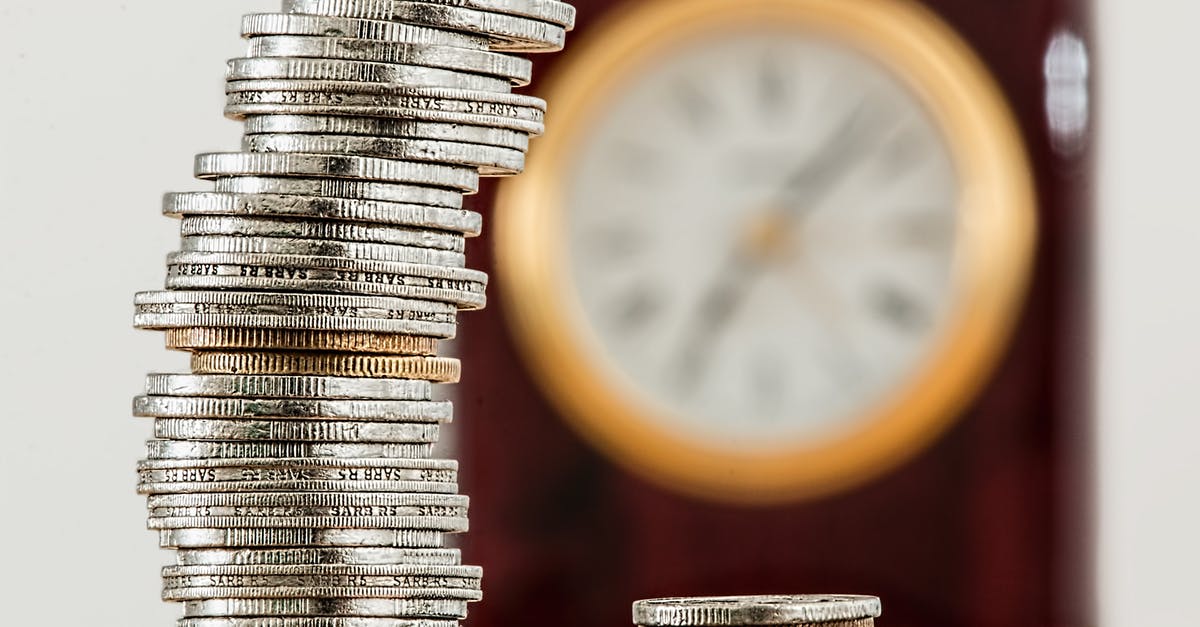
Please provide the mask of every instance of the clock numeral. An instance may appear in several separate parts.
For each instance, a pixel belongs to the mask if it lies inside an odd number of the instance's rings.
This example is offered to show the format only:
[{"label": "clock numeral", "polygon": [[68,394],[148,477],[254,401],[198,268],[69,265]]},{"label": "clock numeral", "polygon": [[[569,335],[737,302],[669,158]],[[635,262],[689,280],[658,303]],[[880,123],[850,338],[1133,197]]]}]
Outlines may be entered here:
[{"label": "clock numeral", "polygon": [[661,289],[657,290],[646,284],[637,284],[613,298],[612,320],[616,329],[622,332],[631,333],[642,329],[661,312],[664,304],[664,293]]},{"label": "clock numeral", "polygon": [[702,91],[693,83],[689,81],[682,81],[676,84],[674,95],[688,123],[694,132],[703,133],[713,128],[716,124],[720,117],[716,104],[712,99],[710,95]]},{"label": "clock numeral", "polygon": [[890,239],[902,247],[923,250],[937,251],[946,248],[954,239],[956,226],[952,212],[943,210],[929,210],[917,212],[905,212],[889,230]]},{"label": "clock numeral", "polygon": [[757,75],[757,95],[759,108],[765,116],[772,116],[777,115],[785,110],[785,106],[789,100],[789,86],[783,72],[784,62],[779,52],[773,49],[769,49],[764,52],[759,64]]},{"label": "clock numeral", "polygon": [[612,143],[608,158],[608,164],[622,181],[644,183],[657,182],[661,183],[665,172],[664,164],[669,163],[663,157],[660,151],[652,147],[633,140],[617,140]]},{"label": "clock numeral", "polygon": [[879,283],[871,291],[869,297],[869,303],[876,315],[897,329],[907,332],[915,332],[923,330],[930,324],[930,316],[917,298],[893,283]]}]

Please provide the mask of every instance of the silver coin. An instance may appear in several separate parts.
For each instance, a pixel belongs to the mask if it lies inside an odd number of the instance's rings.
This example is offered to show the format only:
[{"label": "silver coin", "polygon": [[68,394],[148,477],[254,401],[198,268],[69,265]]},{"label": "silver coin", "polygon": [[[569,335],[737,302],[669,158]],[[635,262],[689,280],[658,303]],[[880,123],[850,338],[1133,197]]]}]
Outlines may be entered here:
[{"label": "silver coin", "polygon": [[252,292],[185,291],[141,292],[135,298],[135,326],[145,328],[228,327],[380,332],[452,338],[456,330],[454,305],[449,303],[357,296]]},{"label": "silver coin", "polygon": [[185,237],[211,235],[280,238],[315,239],[399,245],[444,250],[459,253],[465,251],[465,238],[462,234],[424,229],[326,221],[230,216],[188,216],[181,219],[180,234]]},{"label": "silver coin", "polygon": [[190,618],[178,620],[177,627],[459,627],[457,621],[443,620],[361,617],[329,617],[308,616],[302,617],[201,618]]},{"label": "silver coin", "polygon": [[196,155],[194,175],[202,179],[243,176],[284,176],[346,178],[380,182],[422,185],[472,192],[478,188],[478,172],[469,168],[348,155],[329,155],[286,153],[204,153]]},{"label": "silver coin", "polygon": [[[497,116],[535,122],[543,122],[547,106],[541,98],[529,95],[443,87],[424,87],[399,84],[285,80],[240,80],[226,82],[226,96],[242,94],[258,94],[258,96],[241,96],[231,102],[246,104],[265,102],[292,104],[383,106]],[[277,96],[294,92],[296,96]],[[266,100],[270,96],[276,100]]]},{"label": "silver coin", "polygon": [[226,80],[233,81],[270,79],[287,80],[340,81],[362,83],[383,83],[393,85],[416,85],[485,91],[493,93],[505,93],[512,90],[512,82],[506,79],[430,67],[333,59],[271,57],[267,58],[233,58],[227,63]]},{"label": "silver coin", "polygon": [[459,533],[468,531],[468,520],[464,517],[407,516],[388,517],[380,516],[338,517],[334,516],[268,516],[249,517],[204,515],[196,516],[179,516],[157,515],[152,514],[147,520],[147,528],[153,530],[192,528],[302,528],[399,529],[419,529],[450,533]]},{"label": "silver coin", "polygon": [[429,443],[378,444],[302,442],[180,441],[154,439],[146,442],[148,458],[152,460],[175,460],[192,461],[217,459],[222,460],[234,460],[268,458],[284,460],[297,458],[312,459],[346,458],[359,460],[364,459],[424,459],[432,455],[433,445]]},{"label": "silver coin", "polygon": [[132,403],[134,416],[165,418],[206,418],[239,419],[277,418],[288,419],[331,419],[376,422],[401,422],[447,424],[452,421],[452,404],[447,401],[286,399],[224,398],[168,396],[137,396]]},{"label": "silver coin", "polygon": [[308,442],[389,443],[433,443],[437,441],[439,432],[437,424],[401,423],[380,423],[320,420],[227,420],[205,419],[168,419],[155,419],[154,432],[156,438],[188,440],[222,440],[255,441],[274,440]]},{"label": "silver coin", "polygon": [[[399,120],[487,127],[522,132],[536,137],[544,133],[544,123],[505,115],[481,114],[431,109],[428,102],[405,97],[381,96],[377,99],[385,104],[327,104],[303,102],[283,102],[294,98],[279,92],[261,92],[254,94],[239,93],[228,96],[225,111],[227,117],[238,120],[251,116],[278,115],[327,115],[374,118],[389,118]],[[326,96],[303,92],[294,97],[297,101],[310,97],[324,101]],[[465,102],[461,105],[454,105],[458,109],[476,106]],[[522,110],[522,115],[536,115],[530,110]],[[256,99],[260,102],[244,102]]]},{"label": "silver coin", "polygon": [[[330,564],[303,564],[201,564],[164,566],[161,572],[163,577],[218,576],[222,575],[237,576],[286,576],[303,575],[386,576],[398,578],[391,584],[382,582],[380,586],[397,585],[404,587],[415,587],[404,583],[403,577],[443,577],[454,581],[437,587],[460,587],[477,588],[483,573],[481,567],[464,565],[432,565],[387,563],[357,564],[336,563]],[[216,583],[203,585],[237,585]]]},{"label": "silver coin", "polygon": [[540,20],[452,6],[442,6],[421,2],[376,2],[369,0],[283,0],[284,12],[397,21],[481,34],[494,38],[492,49],[525,52],[547,52],[560,50],[565,43],[566,27]]},{"label": "silver coin", "polygon": [[429,140],[407,139],[395,139],[359,136],[301,134],[258,134],[245,136],[242,149],[253,152],[294,152],[340,154],[353,154],[385,158],[455,164],[477,168],[482,176],[508,176],[520,173],[524,169],[525,157],[522,151],[485,145]]},{"label": "silver coin", "polygon": [[166,288],[174,290],[199,289],[310,292],[333,294],[377,295],[445,302],[463,309],[480,309],[486,305],[486,289],[485,274],[470,270],[437,266],[313,256],[206,253],[175,253],[168,256]]},{"label": "silver coin", "polygon": [[792,625],[855,620],[878,617],[881,611],[879,598],[871,596],[831,595],[767,595],[763,596],[685,597],[640,600],[633,604],[633,623],[645,627],[737,627],[753,625]]},{"label": "silver coin", "polygon": [[[529,135],[523,132],[485,127],[380,118],[365,118],[311,115],[266,115],[246,117],[244,130],[247,135],[276,133],[362,136],[377,138],[412,138],[445,141],[453,141],[507,148],[525,152],[529,145]],[[304,91],[330,91],[320,83],[311,83],[300,88]],[[266,81],[254,81],[266,90],[279,88]]]},{"label": "silver coin", "polygon": [[425,186],[352,180],[291,177],[238,176],[217,178],[214,182],[214,191],[241,194],[274,194],[308,196],[317,196],[326,199],[345,199],[365,201],[373,201],[459,210],[462,206],[463,196],[461,192]]},{"label": "silver coin", "polygon": [[434,530],[414,529],[291,528],[192,528],[159,531],[160,546],[173,548],[254,547],[393,547],[416,548],[442,548],[444,543],[443,533]]},{"label": "silver coin", "polygon": [[201,215],[258,216],[270,217],[340,220],[421,227],[465,234],[469,237],[481,233],[482,216],[475,212],[422,205],[397,204],[377,201],[274,194],[244,194],[199,192],[169,193],[163,197],[163,214],[174,216]]},{"label": "silver coin", "polygon": [[[555,24],[569,30],[573,28],[576,11],[572,5],[558,0],[412,0],[418,2],[439,5],[468,8],[474,10],[512,15]],[[353,11],[375,15],[373,19],[383,20],[392,19],[394,13],[391,8],[395,0],[324,0],[323,4],[330,7],[341,5],[346,12]]]},{"label": "silver coin", "polygon": [[306,548],[284,549],[231,549],[179,550],[176,555],[178,565],[185,566],[208,565],[316,565],[320,564],[337,565],[369,565],[402,564],[455,566],[461,564],[461,552],[457,549],[411,549],[380,547],[365,547],[361,548]]},{"label": "silver coin", "polygon": [[227,106],[232,107],[244,105],[306,105],[326,108],[333,110],[356,108],[385,108],[411,111],[417,119],[426,112],[448,114],[490,116],[488,126],[503,125],[509,121],[525,123],[515,128],[541,130],[546,108],[544,101],[535,97],[513,94],[494,94],[486,92],[440,88],[395,87],[387,90],[364,90],[360,88],[351,93],[322,90],[298,90],[299,84],[284,84],[272,89],[248,89],[246,81],[237,84],[237,89],[227,88]]},{"label": "silver coin", "polygon": [[263,617],[278,616],[308,617],[313,616],[333,616],[346,617],[363,616],[374,617],[439,618],[462,619],[466,617],[467,601],[449,600],[308,598],[304,599],[219,599],[201,600],[184,603],[184,618],[212,616],[228,617],[247,616]]},{"label": "silver coin", "polygon": [[362,493],[387,492],[453,494],[459,492],[457,483],[370,481],[349,481],[338,479],[332,480],[295,481],[288,480],[268,481],[235,481],[192,483],[176,482],[162,483],[140,482],[137,487],[138,493],[147,495],[212,493],[236,491],[257,492],[284,492],[312,493],[329,492]]},{"label": "silver coin", "polygon": [[187,601],[225,598],[236,599],[258,598],[265,599],[337,598],[342,599],[423,599],[477,601],[482,599],[481,591],[458,588],[429,588],[425,587],[409,588],[398,587],[318,586],[304,585],[310,579],[302,578],[299,586],[278,586],[246,587],[238,586],[222,587],[218,586],[204,587],[164,587],[161,598],[165,601]]},{"label": "silver coin", "polygon": [[181,238],[180,248],[181,252],[241,254],[253,254],[330,257],[461,268],[466,265],[465,253],[399,245],[312,239],[223,236],[190,236]]},{"label": "silver coin", "polygon": [[[368,508],[372,507],[419,508],[419,512],[403,515],[463,515],[469,504],[469,497],[458,495],[394,494],[390,493],[346,495],[333,493],[325,494],[261,494],[228,493],[224,494],[151,496],[147,500],[148,508],[173,507],[255,507],[265,508],[297,506],[322,506],[352,508],[361,507]],[[268,511],[250,515],[271,515]]]},{"label": "silver coin", "polygon": [[343,37],[288,35],[265,35],[250,38],[246,56],[253,58],[305,58],[338,59],[430,67],[505,78],[520,86],[529,84],[533,64],[527,59],[502,53],[439,45],[415,44]]},{"label": "silver coin", "polygon": [[274,35],[332,36],[416,44],[448,46],[481,50],[487,50],[489,41],[486,37],[408,24],[378,20],[280,13],[259,13],[242,16],[242,37]]},{"label": "silver coin", "polygon": [[432,396],[432,385],[429,381],[293,375],[238,375],[148,374],[144,393],[153,396],[181,396],[275,398],[302,398],[328,400],[341,399],[399,400],[430,400]]}]

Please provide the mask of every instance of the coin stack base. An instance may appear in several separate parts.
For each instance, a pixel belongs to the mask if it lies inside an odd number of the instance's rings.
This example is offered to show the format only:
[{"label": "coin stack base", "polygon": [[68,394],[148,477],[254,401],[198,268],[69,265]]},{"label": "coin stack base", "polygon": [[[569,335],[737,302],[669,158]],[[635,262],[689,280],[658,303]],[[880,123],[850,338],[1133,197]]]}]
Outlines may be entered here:
[{"label": "coin stack base", "polygon": [[881,614],[880,598],[869,596],[845,595],[760,595],[756,596],[681,597],[640,600],[633,604],[633,623],[639,627],[766,627],[777,626],[800,627],[872,627],[875,619]]},{"label": "coin stack base", "polygon": [[543,132],[544,101],[512,92],[531,80],[531,62],[512,53],[557,51],[574,22],[574,8],[557,0],[284,0],[282,12],[244,16],[247,56],[228,61],[225,115],[246,125],[241,151],[197,155],[193,170],[212,190],[166,194],[162,212],[181,221],[181,248],[168,256],[165,289],[135,296],[135,327],[165,331],[167,348],[192,353],[188,373],[149,375],[133,413],[153,419],[154,435],[138,468],[138,491],[148,497],[149,528],[157,532],[162,546],[176,549],[177,564],[163,568],[163,599],[183,605],[182,627],[453,627],[481,597],[481,568],[463,564],[458,549],[446,547],[446,535],[468,530],[468,498],[458,493],[457,461],[432,457],[441,427],[452,420],[452,405],[436,396],[433,385],[459,380],[459,361],[437,355],[441,340],[454,338],[458,311],[484,308],[487,274],[467,268],[466,240],[481,233],[481,216],[463,208],[463,197],[478,190],[480,177],[519,174],[531,138]]}]

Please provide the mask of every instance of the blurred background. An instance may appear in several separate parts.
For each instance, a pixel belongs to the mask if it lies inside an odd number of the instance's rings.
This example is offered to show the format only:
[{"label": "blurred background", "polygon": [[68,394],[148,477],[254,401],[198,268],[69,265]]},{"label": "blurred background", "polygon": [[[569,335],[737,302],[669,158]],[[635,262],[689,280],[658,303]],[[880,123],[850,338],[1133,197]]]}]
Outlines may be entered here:
[{"label": "blurred background", "polygon": [[[834,590],[882,595],[886,625],[1200,625],[1191,593],[1200,554],[1193,357],[1200,350],[1199,303],[1184,274],[1200,260],[1200,197],[1191,174],[1199,92],[1187,62],[1200,54],[1193,30],[1200,8],[1178,3],[1056,0],[797,3],[679,2],[579,1],[579,25],[563,54],[539,60],[533,91],[550,99],[547,137],[534,141],[527,175],[486,188],[472,202],[489,217],[486,235],[472,244],[473,263],[494,272],[487,311],[463,316],[457,350],[467,362],[453,443],[472,502],[473,530],[461,540],[468,560],[486,567],[486,595],[467,624],[627,625],[629,601],[652,595]],[[278,9],[271,0],[103,4],[9,0],[0,5],[0,188],[7,212],[0,234],[2,329],[0,380],[9,415],[0,472],[8,553],[1,590],[12,623],[168,624],[177,609],[158,602],[160,554],[132,485],[149,424],[127,416],[145,372],[185,369],[185,356],[164,351],[159,336],[130,330],[131,294],[162,284],[162,257],[176,245],[177,224],[157,214],[162,191],[202,188],[190,175],[193,153],[237,147],[241,128],[221,117],[224,59],[241,55],[240,14]]]}]

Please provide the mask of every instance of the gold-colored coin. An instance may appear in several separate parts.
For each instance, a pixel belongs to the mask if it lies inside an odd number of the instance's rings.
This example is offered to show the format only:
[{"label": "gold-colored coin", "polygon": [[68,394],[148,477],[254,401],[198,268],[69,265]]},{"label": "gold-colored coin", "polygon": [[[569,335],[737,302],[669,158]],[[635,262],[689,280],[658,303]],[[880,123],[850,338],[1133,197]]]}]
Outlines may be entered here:
[{"label": "gold-colored coin", "polygon": [[365,353],[393,355],[436,355],[438,342],[436,338],[386,333],[318,331],[260,328],[213,328],[197,327],[166,330],[166,344],[169,349],[180,350],[282,350]]},{"label": "gold-colored coin", "polygon": [[420,356],[364,355],[333,353],[200,351],[192,354],[191,367],[195,374],[303,375],[427,380],[436,383],[452,383],[460,380],[461,366],[458,359]]}]

